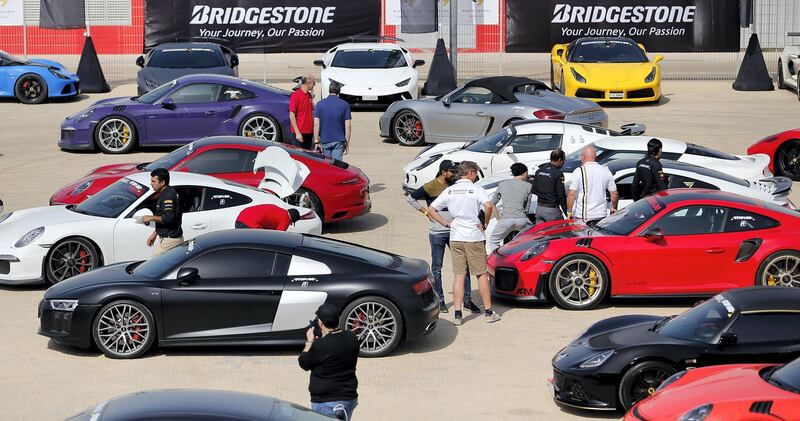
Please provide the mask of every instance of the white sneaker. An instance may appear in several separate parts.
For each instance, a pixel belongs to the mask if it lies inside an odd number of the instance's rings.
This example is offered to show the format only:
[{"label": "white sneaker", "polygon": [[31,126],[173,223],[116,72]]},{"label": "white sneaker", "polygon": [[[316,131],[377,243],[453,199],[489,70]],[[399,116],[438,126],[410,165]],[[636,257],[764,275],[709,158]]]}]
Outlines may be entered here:
[{"label": "white sneaker", "polygon": [[486,323],[493,323],[498,321],[502,319],[501,318],[500,314],[494,311],[492,311],[492,313],[488,315],[484,313],[484,319]]}]

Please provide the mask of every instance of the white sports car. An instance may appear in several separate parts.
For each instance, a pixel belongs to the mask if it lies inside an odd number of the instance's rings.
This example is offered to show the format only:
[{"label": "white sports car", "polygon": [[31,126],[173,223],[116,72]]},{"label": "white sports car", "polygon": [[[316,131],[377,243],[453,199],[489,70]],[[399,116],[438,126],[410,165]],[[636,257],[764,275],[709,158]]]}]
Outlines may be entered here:
[{"label": "white sports car", "polygon": [[[778,60],[778,66],[777,81],[779,89],[787,89],[798,92],[798,96],[800,99],[800,92],[798,78],[800,71],[800,44],[794,43],[791,45],[787,45],[783,50]],[[787,33],[787,37],[800,37],[800,32],[791,32]]]},{"label": "white sports car", "polygon": [[471,142],[453,142],[437,144],[424,149],[415,159],[404,167],[405,176],[403,183],[404,190],[413,191],[437,176],[439,164],[442,160],[450,160],[454,162],[471,161],[478,163],[481,170],[480,178],[487,177],[495,173],[508,171],[512,163],[521,162],[533,170],[541,164],[549,161],[551,151],[559,147],[568,154],[577,151],[599,139],[643,133],[646,127],[639,124],[631,124],[622,127],[622,132],[616,132],[608,129],[577,123],[558,121],[526,120],[512,123],[496,133]]},{"label": "white sports car", "polygon": [[322,99],[328,95],[330,83],[335,81],[342,85],[340,97],[349,103],[357,105],[386,107],[395,101],[406,99],[416,99],[418,95],[418,72],[416,67],[426,64],[423,60],[415,60],[409,51],[397,44],[380,42],[362,43],[344,43],[329,49],[321,60],[315,60],[314,64],[322,67],[320,80],[322,85]]},{"label": "white sports car", "polygon": [[[123,261],[148,259],[153,249],[145,244],[154,227],[137,222],[145,215],[152,214],[157,199],[150,186],[150,174],[145,172],[135,174],[120,180],[79,204],[42,207],[16,211],[0,216],[0,284],[56,283],[99,266]],[[285,209],[296,208],[302,217],[288,230],[293,232],[321,234],[321,220],[312,210],[289,205],[273,194],[248,186],[199,174],[176,172],[171,174],[170,185],[179,193],[182,210],[182,227],[186,241],[207,232],[234,228],[235,221],[241,211],[249,206],[264,204],[276,205]]]}]

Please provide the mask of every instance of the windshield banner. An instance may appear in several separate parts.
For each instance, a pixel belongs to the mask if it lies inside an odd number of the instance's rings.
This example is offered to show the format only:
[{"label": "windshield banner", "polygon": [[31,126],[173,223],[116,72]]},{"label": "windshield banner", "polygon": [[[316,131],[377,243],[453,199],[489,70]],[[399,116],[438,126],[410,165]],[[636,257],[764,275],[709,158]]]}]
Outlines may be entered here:
[{"label": "windshield banner", "polygon": [[628,37],[645,46],[648,51],[663,52],[738,52],[740,48],[739,2],[728,0],[539,0],[533,3],[529,0],[506,0],[506,52],[550,52],[554,44],[568,43],[580,37]]},{"label": "windshield banner", "polygon": [[164,42],[185,41],[200,41],[204,38],[218,40],[239,52],[248,53],[271,52],[322,52],[340,43],[349,42],[353,38],[377,37],[379,33],[381,10],[381,0],[188,0],[145,0],[144,47],[146,51]]}]

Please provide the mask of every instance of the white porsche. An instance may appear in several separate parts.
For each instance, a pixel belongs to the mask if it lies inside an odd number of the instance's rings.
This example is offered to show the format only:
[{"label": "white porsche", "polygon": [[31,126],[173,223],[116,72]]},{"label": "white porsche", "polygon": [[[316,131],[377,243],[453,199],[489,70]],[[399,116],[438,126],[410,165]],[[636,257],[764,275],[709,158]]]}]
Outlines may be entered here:
[{"label": "white porsche", "polygon": [[[137,222],[142,216],[152,214],[157,199],[150,186],[150,174],[145,172],[132,175],[116,182],[79,204],[42,207],[16,211],[0,216],[0,284],[56,283],[99,266],[123,261],[148,259],[153,249],[145,244],[154,228]],[[182,209],[182,227],[186,241],[207,232],[234,228],[236,218],[243,209],[254,205],[269,204],[298,210],[302,218],[288,229],[294,232],[321,234],[321,220],[312,210],[289,205],[273,194],[248,186],[199,174],[176,172],[171,174],[170,185],[178,192]]]},{"label": "white porsche", "polygon": [[417,67],[425,64],[424,60],[415,60],[409,51],[397,44],[380,42],[356,42],[337,45],[327,51],[321,60],[315,60],[314,64],[322,67],[320,80],[322,87],[322,99],[327,96],[331,82],[337,82],[343,86],[339,97],[354,105],[386,107],[395,101],[406,99],[416,99],[418,95],[418,74]]},{"label": "white porsche", "polygon": [[[777,65],[777,83],[779,89],[788,89],[797,92],[800,99],[800,83],[798,79],[800,72],[800,43],[795,42],[790,45],[785,46],[779,57]],[[787,33],[787,37],[800,37],[800,32],[791,32]]]}]

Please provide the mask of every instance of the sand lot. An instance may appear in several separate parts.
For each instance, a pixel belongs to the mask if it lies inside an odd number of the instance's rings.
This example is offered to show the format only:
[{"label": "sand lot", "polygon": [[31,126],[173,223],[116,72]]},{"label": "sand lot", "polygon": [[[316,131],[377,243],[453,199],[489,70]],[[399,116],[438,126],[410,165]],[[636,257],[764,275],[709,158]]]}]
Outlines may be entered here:
[{"label": "sand lot", "polygon": [[[598,417],[620,419],[620,413],[600,414],[561,410],[549,397],[544,383],[551,376],[550,359],[559,349],[594,321],[619,314],[646,313],[667,315],[680,312],[692,303],[660,300],[634,301],[615,300],[591,312],[567,312],[548,305],[496,306],[504,320],[490,325],[469,317],[460,329],[451,324],[452,313],[446,314],[434,333],[418,341],[404,344],[394,355],[379,359],[360,359],[358,368],[360,400],[354,417],[358,420],[456,420],[574,420]],[[4,287],[0,289],[0,404],[4,420],[57,420],[93,404],[124,393],[159,388],[212,388],[265,394],[308,405],[308,374],[297,367],[297,348],[161,349],[135,361],[110,360],[97,352],[62,347],[37,334],[36,309],[45,287]],[[798,126],[800,107],[796,96],[786,91],[746,93],[731,91],[730,82],[664,82],[664,97],[660,105],[607,107],[612,129],[633,121],[648,125],[648,133],[692,142],[742,155],[748,146],[765,136]],[[27,106],[11,101],[0,101],[0,195],[8,211],[44,205],[55,190],[100,165],[121,162],[145,162],[164,154],[165,150],[139,150],[124,156],[65,152],[58,149],[59,126],[63,118],[106,96],[135,96],[135,85],[117,86],[111,94],[85,96],[73,101]],[[372,213],[354,220],[325,226],[325,235],[430,261],[426,220],[405,203],[400,185],[403,166],[420,151],[384,141],[378,135],[378,112],[355,112],[351,153],[345,160],[361,168],[371,178]],[[448,255],[443,273],[447,292],[452,278]],[[791,199],[800,204],[800,196],[796,190]]]}]

